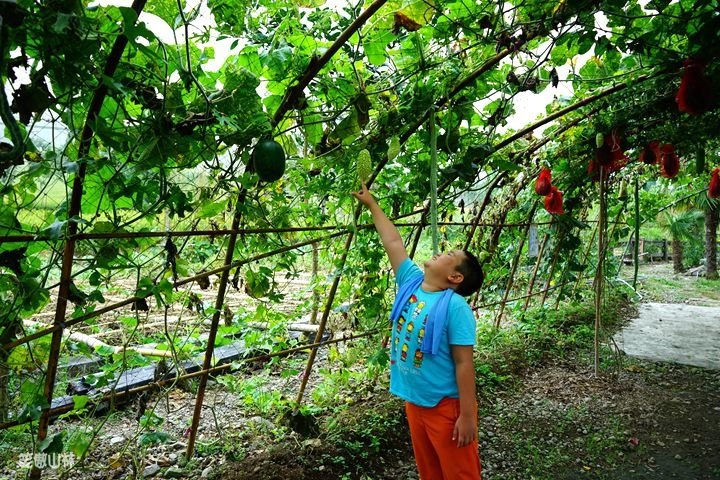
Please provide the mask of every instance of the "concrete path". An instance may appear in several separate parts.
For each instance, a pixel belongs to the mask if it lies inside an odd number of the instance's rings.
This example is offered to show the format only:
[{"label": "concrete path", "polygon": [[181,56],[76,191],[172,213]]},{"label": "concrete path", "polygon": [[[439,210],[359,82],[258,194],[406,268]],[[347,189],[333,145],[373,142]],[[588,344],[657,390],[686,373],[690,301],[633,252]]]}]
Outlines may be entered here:
[{"label": "concrete path", "polygon": [[644,303],[640,305],[639,316],[614,336],[614,338],[620,349],[630,356],[656,361],[672,362],[720,370],[720,308],[679,304]]}]

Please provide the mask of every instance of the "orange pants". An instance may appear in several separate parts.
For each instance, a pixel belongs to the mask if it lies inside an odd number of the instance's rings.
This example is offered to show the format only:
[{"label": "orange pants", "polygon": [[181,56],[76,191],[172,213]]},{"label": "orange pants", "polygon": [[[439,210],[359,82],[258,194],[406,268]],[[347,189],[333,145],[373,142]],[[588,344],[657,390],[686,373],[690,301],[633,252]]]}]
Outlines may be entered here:
[{"label": "orange pants", "polygon": [[416,462],[421,480],[481,480],[481,465],[478,450],[478,444],[477,440],[461,448],[457,448],[457,440],[452,439],[454,427],[459,415],[459,399],[445,397],[434,407],[421,407],[406,401],[405,405]]}]

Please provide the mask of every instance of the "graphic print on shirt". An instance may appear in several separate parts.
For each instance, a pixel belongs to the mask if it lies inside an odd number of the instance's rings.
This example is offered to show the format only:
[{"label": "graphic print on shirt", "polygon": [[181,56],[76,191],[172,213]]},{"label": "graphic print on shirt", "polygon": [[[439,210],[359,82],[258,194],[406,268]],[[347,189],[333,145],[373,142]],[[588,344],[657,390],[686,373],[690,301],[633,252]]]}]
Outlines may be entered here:
[{"label": "graphic print on shirt", "polygon": [[[426,305],[424,301],[419,302],[417,297],[414,293],[409,299],[397,321],[393,334],[391,363],[394,364],[398,358],[400,363],[412,364],[416,369],[421,366],[423,358],[423,353],[420,349],[421,342],[425,334],[425,324],[427,320],[427,314],[422,323],[415,321],[421,313]],[[398,345],[401,346],[398,353]]]},{"label": "graphic print on shirt", "polygon": [[413,319],[417,318],[424,307],[425,306],[425,302],[420,302],[414,310],[411,318]]},{"label": "graphic print on shirt", "polygon": [[406,341],[410,341],[412,332],[414,329],[414,322],[410,321],[407,325],[406,331],[405,338]]},{"label": "graphic print on shirt", "polygon": [[425,315],[423,319],[422,325],[418,332],[418,336],[417,341],[418,348],[416,350],[413,363],[416,368],[418,368],[422,365],[423,355],[424,355],[421,349],[426,330],[425,326],[429,315]]},{"label": "graphic print on shirt", "polygon": [[417,348],[414,355],[413,364],[417,369],[421,366],[423,359],[423,352],[418,348]]}]

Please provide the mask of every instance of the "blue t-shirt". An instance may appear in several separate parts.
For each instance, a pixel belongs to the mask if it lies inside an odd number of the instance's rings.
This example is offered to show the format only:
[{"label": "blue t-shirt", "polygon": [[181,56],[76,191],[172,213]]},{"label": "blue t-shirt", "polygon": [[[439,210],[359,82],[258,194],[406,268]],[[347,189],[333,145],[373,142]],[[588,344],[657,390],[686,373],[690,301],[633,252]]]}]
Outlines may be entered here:
[{"label": "blue t-shirt", "polygon": [[[432,305],[442,296],[443,292],[426,292],[419,286],[403,309],[398,319],[392,326],[390,350],[390,392],[409,402],[422,407],[434,407],[445,397],[459,398],[459,394],[455,373],[455,365],[451,351],[450,345],[475,345],[476,340],[475,327],[475,319],[469,306],[461,295],[452,295],[438,353],[435,355],[422,353],[420,346],[425,336],[425,327]],[[423,275],[423,271],[408,258],[399,265],[396,281],[399,286],[419,275]]]}]

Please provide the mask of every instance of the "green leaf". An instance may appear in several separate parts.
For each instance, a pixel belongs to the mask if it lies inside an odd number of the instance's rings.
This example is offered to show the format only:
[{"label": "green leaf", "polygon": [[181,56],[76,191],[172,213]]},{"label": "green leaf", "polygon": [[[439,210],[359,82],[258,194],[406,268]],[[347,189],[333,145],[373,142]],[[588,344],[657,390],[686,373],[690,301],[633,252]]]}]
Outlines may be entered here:
[{"label": "green leaf", "polygon": [[60,34],[65,32],[70,26],[71,19],[77,16],[73,15],[61,13],[58,13],[56,20],[52,28],[53,31]]},{"label": "green leaf", "polygon": [[38,451],[49,454],[52,453],[58,454],[63,452],[63,439],[64,433],[63,431],[47,436],[43,441],[38,444]]},{"label": "green leaf", "polygon": [[90,398],[86,395],[73,395],[73,410],[80,410],[84,409],[87,404]]},{"label": "green leaf", "polygon": [[115,350],[113,347],[106,345],[102,345],[95,348],[95,353],[100,356],[103,357],[108,357],[112,356],[115,352]]},{"label": "green leaf", "polygon": [[376,365],[382,368],[384,368],[388,365],[389,361],[389,356],[386,348],[377,348],[373,353],[368,359],[368,364],[372,365]]},{"label": "green leaf", "polygon": [[141,435],[139,440],[141,446],[146,446],[154,444],[166,442],[170,437],[167,433],[159,431],[155,432],[145,433]]},{"label": "green leaf", "polygon": [[364,49],[369,62],[373,65],[380,66],[384,64],[388,55],[387,46],[395,37],[390,30],[376,30],[363,40]]},{"label": "green leaf", "polygon": [[204,204],[201,208],[197,213],[199,218],[204,218],[213,217],[217,215],[223,211],[227,206],[227,201],[221,201],[217,202]]},{"label": "green leaf", "polygon": [[91,443],[93,436],[89,433],[76,430],[69,434],[67,441],[66,441],[68,449],[78,458],[82,458],[86,453]]}]

